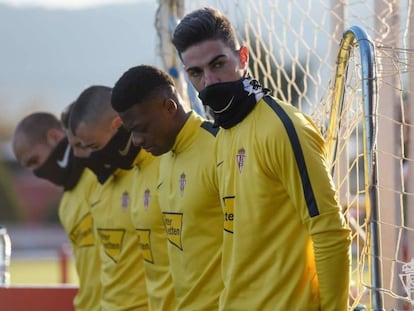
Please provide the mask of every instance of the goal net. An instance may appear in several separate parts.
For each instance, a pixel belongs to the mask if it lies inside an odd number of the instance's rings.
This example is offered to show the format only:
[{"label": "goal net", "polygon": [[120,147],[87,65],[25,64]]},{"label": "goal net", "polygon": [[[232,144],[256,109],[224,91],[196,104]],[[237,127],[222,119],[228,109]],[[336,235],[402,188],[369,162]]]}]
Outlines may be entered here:
[{"label": "goal net", "polygon": [[[350,311],[358,305],[366,305],[368,309],[380,310],[385,309],[414,310],[414,145],[409,139],[414,136],[414,111],[412,107],[414,83],[413,74],[414,46],[413,1],[370,0],[343,1],[323,0],[160,0],[156,20],[156,26],[159,36],[159,52],[164,68],[174,75],[180,83],[181,92],[187,96],[195,109],[202,109],[192,88],[186,81],[174,49],[170,42],[171,34],[177,22],[184,14],[203,6],[212,6],[226,14],[235,26],[240,42],[250,48],[250,74],[273,91],[273,95],[293,104],[312,117],[319,126],[330,147],[332,158],[332,170],[339,197],[353,233],[352,285],[350,289]],[[366,76],[366,69],[361,51],[361,41],[352,35],[348,40],[347,51],[340,53],[348,29],[355,25],[365,33],[372,49],[372,76]],[[344,56],[348,58],[346,68],[339,67]],[[367,96],[371,96],[371,108],[366,106]],[[342,85],[338,83],[338,74],[342,75]],[[371,86],[368,90],[364,88],[368,81]]]}]

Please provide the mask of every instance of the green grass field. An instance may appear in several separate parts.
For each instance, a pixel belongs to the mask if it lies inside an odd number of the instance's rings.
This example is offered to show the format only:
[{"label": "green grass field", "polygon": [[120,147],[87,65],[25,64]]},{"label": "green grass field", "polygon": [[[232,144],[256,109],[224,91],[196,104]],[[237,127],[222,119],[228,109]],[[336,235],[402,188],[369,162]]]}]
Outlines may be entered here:
[{"label": "green grass field", "polygon": [[[62,283],[62,268],[61,263],[58,258],[52,259],[18,259],[12,260],[10,268],[11,280],[11,285],[54,285]],[[73,261],[69,258],[67,265],[67,283],[73,285],[78,285],[78,279]],[[360,304],[368,306],[370,304],[369,299],[369,295],[365,295],[360,301]],[[368,279],[367,271],[363,276],[367,281]]]},{"label": "green grass field", "polygon": [[[58,258],[54,259],[16,259],[11,261],[10,270],[11,285],[46,284],[48,285],[61,283],[62,279],[62,268]],[[78,284],[78,280],[73,262],[69,258],[67,266],[67,283],[74,284]]]}]

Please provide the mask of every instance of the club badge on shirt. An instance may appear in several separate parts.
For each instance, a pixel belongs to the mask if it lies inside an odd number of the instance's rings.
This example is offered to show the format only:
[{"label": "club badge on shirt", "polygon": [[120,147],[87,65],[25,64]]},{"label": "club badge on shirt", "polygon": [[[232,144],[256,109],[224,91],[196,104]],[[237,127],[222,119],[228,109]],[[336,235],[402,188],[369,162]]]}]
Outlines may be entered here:
[{"label": "club badge on shirt", "polygon": [[122,203],[122,208],[123,212],[127,212],[126,211],[128,207],[129,201],[129,193],[126,191],[125,191],[122,196],[121,205]]},{"label": "club badge on shirt", "polygon": [[150,198],[150,190],[148,189],[147,188],[144,192],[144,210],[147,211],[149,206]]},{"label": "club badge on shirt", "polygon": [[187,180],[186,182],[186,176],[184,172],[180,175],[180,190],[181,198],[184,194],[184,192]]},{"label": "club badge on shirt", "polygon": [[239,149],[237,155],[236,154],[238,168],[240,173],[241,173],[245,163],[246,156],[246,152],[244,148],[242,147],[243,148]]}]

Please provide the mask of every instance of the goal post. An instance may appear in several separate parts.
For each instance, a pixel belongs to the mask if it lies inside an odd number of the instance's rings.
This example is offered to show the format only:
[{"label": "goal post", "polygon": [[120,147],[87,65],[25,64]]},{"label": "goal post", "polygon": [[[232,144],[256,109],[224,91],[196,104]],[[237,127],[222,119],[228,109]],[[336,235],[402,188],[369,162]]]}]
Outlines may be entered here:
[{"label": "goal post", "polygon": [[200,115],[205,116],[205,112],[200,100],[199,100],[193,87],[188,81],[174,47],[171,42],[171,38],[176,25],[183,16],[185,12],[184,1],[180,0],[158,0],[158,7],[155,16],[155,26],[158,36],[158,52],[163,67],[174,79],[180,96],[184,99],[184,103],[188,103],[188,108],[192,108]]},{"label": "goal post", "polygon": [[[353,231],[353,261],[351,277],[358,284],[352,284],[350,291],[351,310],[355,310],[363,299],[365,287],[370,288],[370,303],[373,310],[383,310],[382,277],[382,272],[380,260],[381,254],[380,239],[378,227],[379,220],[378,209],[376,152],[377,130],[376,125],[377,93],[374,46],[365,31],[360,26],[352,26],[344,32],[337,56],[335,75],[330,89],[331,93],[331,104],[327,103],[330,113],[325,138],[335,183],[338,188],[338,197],[344,209],[349,225]],[[358,158],[363,162],[356,176],[351,176]],[[364,281],[365,262],[368,263],[369,278],[368,282]],[[363,185],[353,190],[353,185],[357,184],[361,175],[363,179]],[[361,135],[362,143],[356,143]]]}]

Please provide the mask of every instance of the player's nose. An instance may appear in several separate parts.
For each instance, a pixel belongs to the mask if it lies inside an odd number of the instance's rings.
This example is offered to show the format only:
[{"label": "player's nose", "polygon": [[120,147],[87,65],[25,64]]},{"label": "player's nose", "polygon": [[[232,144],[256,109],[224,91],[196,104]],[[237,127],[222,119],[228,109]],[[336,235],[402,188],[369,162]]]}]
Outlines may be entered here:
[{"label": "player's nose", "polygon": [[206,70],[204,74],[204,87],[206,87],[213,84],[220,82],[218,77],[217,76],[217,75],[212,72],[208,70]]}]

